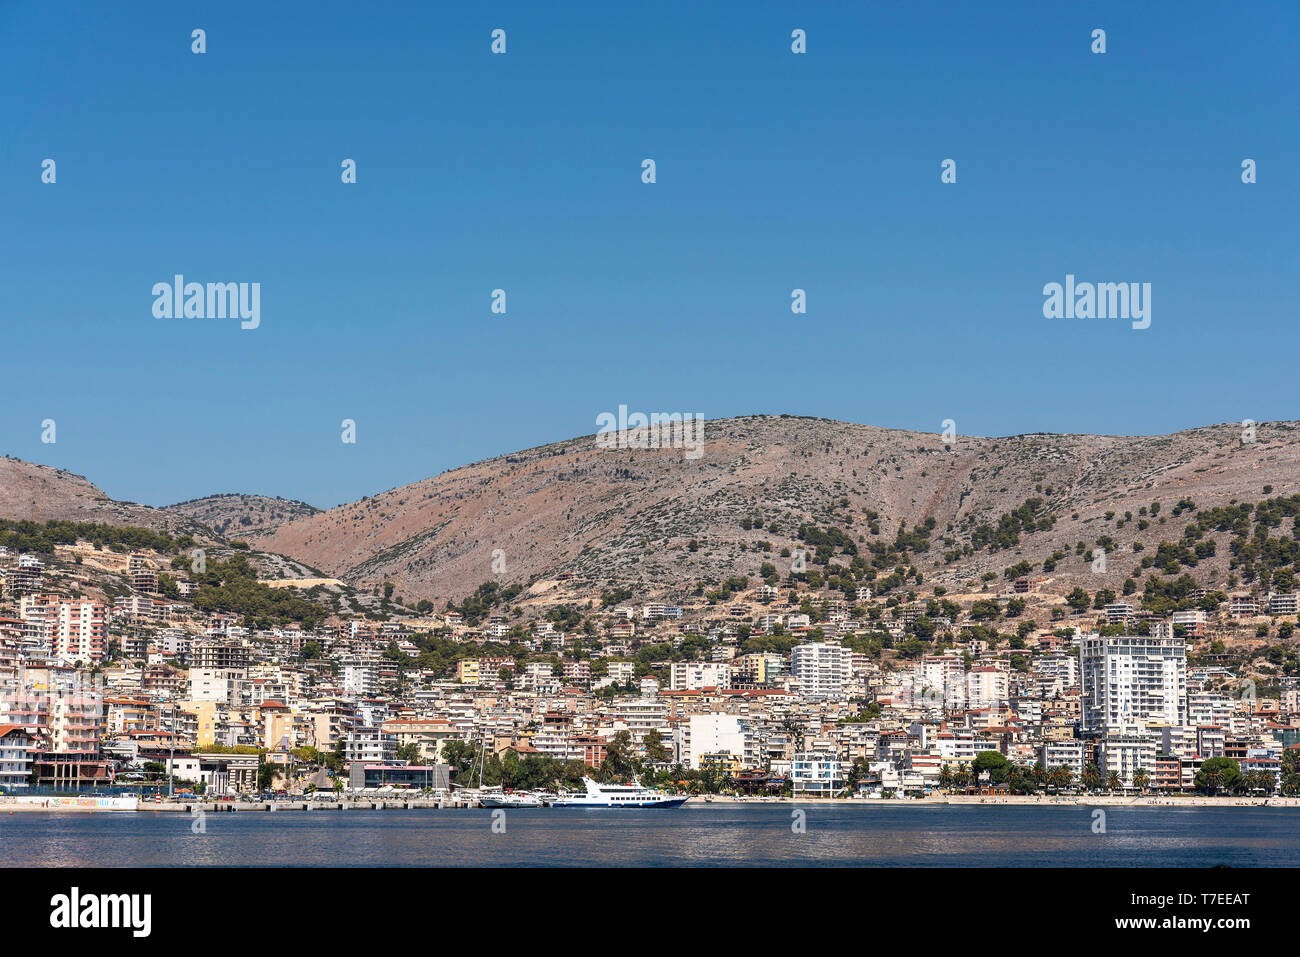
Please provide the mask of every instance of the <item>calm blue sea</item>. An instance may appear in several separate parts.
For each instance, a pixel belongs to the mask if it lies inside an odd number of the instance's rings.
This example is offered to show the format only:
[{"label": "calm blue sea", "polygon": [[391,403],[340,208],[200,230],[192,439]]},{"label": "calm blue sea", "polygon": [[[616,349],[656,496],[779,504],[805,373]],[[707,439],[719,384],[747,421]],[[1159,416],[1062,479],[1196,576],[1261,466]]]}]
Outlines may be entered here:
[{"label": "calm blue sea", "polygon": [[[1263,867],[1300,866],[1300,808],[1106,808],[1105,833],[1094,833],[1093,809],[1088,807],[854,806],[813,804],[705,806],[666,810],[527,809],[506,811],[504,833],[494,833],[491,810],[235,812],[205,815],[203,832],[194,833],[195,817],[174,813],[21,813],[0,815],[0,866],[673,866],[1078,866]],[[795,810],[804,812],[804,832],[793,829]]]}]

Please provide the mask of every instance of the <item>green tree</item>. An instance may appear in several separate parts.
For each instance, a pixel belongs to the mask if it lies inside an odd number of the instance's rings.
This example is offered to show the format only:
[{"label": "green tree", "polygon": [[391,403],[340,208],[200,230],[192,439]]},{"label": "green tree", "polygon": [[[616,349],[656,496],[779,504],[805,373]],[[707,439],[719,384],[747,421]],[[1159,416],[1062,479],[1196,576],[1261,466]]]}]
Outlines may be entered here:
[{"label": "green tree", "polygon": [[972,763],[973,778],[978,782],[982,773],[988,772],[990,783],[995,784],[1003,783],[1009,772],[1012,763],[998,751],[982,751],[977,753]]},{"label": "green tree", "polygon": [[1238,761],[1225,757],[1216,757],[1205,760],[1196,773],[1194,781],[1196,788],[1209,795],[1216,795],[1222,792],[1232,793],[1242,786],[1242,775]]},{"label": "green tree", "polygon": [[669,749],[664,745],[661,733],[656,729],[650,729],[643,738],[643,748],[646,762],[658,764],[667,762],[671,756]]},{"label": "green tree", "polygon": [[629,778],[635,771],[631,733],[625,730],[616,733],[606,746],[606,756],[600,768],[600,776],[607,781]]},{"label": "green tree", "polygon": [[945,763],[941,768],[939,776],[939,784],[940,788],[946,790],[951,789],[954,785],[954,776],[952,767]]},{"label": "green tree", "polygon": [[1300,795],[1300,749],[1293,745],[1283,751],[1280,761],[1281,779],[1281,791],[1284,796],[1295,796]]},{"label": "green tree", "polygon": [[415,742],[411,742],[397,746],[395,750],[395,755],[397,760],[406,762],[413,765],[419,765],[423,760],[419,744]]},{"label": "green tree", "polygon": [[280,774],[284,769],[282,765],[274,762],[265,761],[259,765],[257,776],[257,787],[259,791],[266,791],[272,788],[276,776]]},{"label": "green tree", "polygon": [[1049,786],[1058,791],[1064,790],[1069,788],[1073,779],[1073,775],[1069,768],[1064,766],[1057,766],[1052,768],[1048,772],[1048,782]]},{"label": "green tree", "polygon": [[1066,599],[1067,604],[1077,612],[1081,612],[1087,609],[1090,603],[1090,597],[1088,593],[1080,587],[1076,586],[1068,595]]}]

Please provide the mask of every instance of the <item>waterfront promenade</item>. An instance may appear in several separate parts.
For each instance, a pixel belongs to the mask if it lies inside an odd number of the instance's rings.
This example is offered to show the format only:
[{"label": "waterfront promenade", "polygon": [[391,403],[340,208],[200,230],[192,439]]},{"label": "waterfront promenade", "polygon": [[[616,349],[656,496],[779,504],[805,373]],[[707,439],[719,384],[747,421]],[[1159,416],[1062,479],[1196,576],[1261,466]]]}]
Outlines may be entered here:
[{"label": "waterfront promenade", "polygon": [[[759,804],[768,805],[906,808],[933,806],[1130,807],[1147,809],[1172,808],[1300,808],[1300,797],[1269,797],[1182,795],[1147,795],[1070,795],[1058,796],[1024,795],[989,796],[969,795],[935,795],[923,798],[896,798],[892,799],[695,796],[688,799],[684,807],[727,806]],[[476,805],[449,797],[392,797],[315,801],[299,799],[211,801],[193,800],[158,801],[142,798],[133,803],[116,799],[114,804],[95,803],[91,798],[65,798],[0,796],[0,814],[22,812],[68,812],[215,813],[254,812],[467,809]]]}]

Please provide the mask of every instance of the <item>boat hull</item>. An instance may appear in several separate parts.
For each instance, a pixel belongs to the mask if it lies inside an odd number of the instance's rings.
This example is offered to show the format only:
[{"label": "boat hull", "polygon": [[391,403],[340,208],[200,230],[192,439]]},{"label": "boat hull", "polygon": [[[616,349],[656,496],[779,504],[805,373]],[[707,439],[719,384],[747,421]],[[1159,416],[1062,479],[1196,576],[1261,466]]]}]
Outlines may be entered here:
[{"label": "boat hull", "polygon": [[504,797],[497,796],[488,796],[480,798],[481,806],[489,808],[535,808],[544,806],[540,799],[530,798]]},{"label": "boat hull", "polygon": [[658,808],[674,808],[681,807],[688,799],[684,797],[640,802],[629,801],[613,803],[580,799],[570,800],[559,799],[553,803],[552,807],[565,807],[603,809],[635,809]]}]

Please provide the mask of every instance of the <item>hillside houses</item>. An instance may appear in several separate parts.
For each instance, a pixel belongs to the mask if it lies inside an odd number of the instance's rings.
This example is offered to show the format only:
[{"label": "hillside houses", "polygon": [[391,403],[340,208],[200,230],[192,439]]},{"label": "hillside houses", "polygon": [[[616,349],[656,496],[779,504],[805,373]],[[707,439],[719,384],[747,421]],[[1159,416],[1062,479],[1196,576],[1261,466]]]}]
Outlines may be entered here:
[{"label": "hillside houses", "polygon": [[[1300,667],[1283,639],[1300,609],[1295,592],[1258,590],[1227,595],[1216,606],[1205,589],[1182,607],[1155,611],[1138,594],[1067,612],[1043,579],[1015,580],[1011,589],[873,598],[865,587],[848,594],[796,578],[731,584],[725,593],[654,595],[607,602],[574,579],[560,598],[437,614],[390,606],[387,617],[338,610],[314,624],[197,608],[175,592],[161,595],[160,558],[138,553],[124,560],[112,595],[88,569],[11,554],[0,558],[6,591],[0,605],[0,730],[0,772],[11,788],[41,783],[76,790],[157,777],[160,765],[211,793],[237,793],[268,785],[258,769],[274,764],[277,786],[294,789],[372,781],[457,784],[458,760],[485,747],[497,763],[559,762],[601,773],[626,750],[645,774],[687,775],[712,787],[780,786],[807,797],[851,793],[874,796],[973,786],[961,777],[980,755],[993,752],[1011,768],[1016,786],[1185,791],[1195,788],[1201,764],[1219,756],[1235,761],[1257,793],[1282,793],[1290,778],[1288,749],[1300,743]],[[1143,669],[1111,671],[1109,664],[1141,660]]]}]

